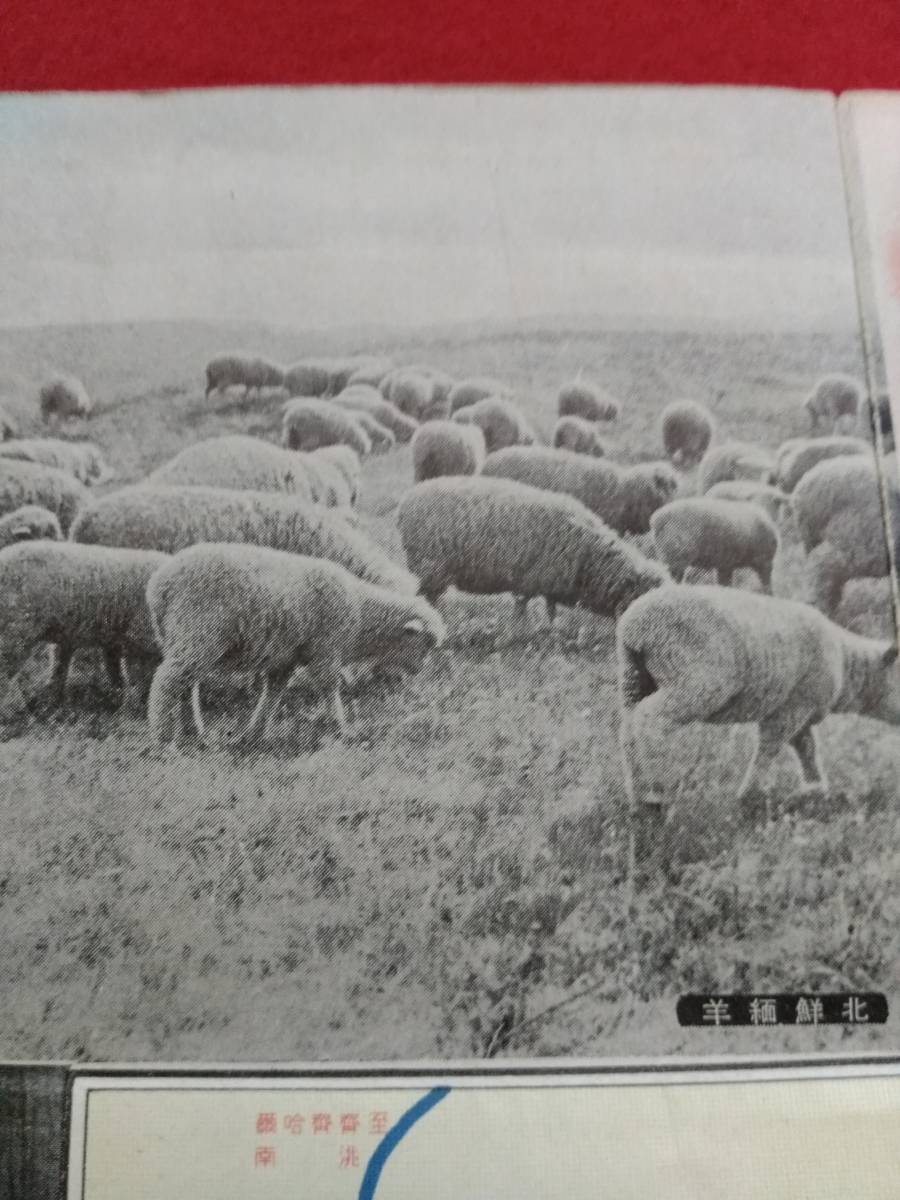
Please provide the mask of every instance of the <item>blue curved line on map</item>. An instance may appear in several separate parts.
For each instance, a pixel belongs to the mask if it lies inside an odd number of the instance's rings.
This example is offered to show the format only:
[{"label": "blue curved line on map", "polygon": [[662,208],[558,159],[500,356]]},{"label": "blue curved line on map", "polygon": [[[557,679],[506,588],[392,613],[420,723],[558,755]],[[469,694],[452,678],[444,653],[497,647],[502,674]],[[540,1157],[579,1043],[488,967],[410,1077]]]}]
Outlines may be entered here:
[{"label": "blue curved line on map", "polygon": [[360,1188],[358,1200],[373,1200],[382,1171],[390,1155],[402,1139],[416,1123],[450,1093],[450,1087],[437,1087],[432,1089],[409,1108],[387,1132],[370,1157]]}]

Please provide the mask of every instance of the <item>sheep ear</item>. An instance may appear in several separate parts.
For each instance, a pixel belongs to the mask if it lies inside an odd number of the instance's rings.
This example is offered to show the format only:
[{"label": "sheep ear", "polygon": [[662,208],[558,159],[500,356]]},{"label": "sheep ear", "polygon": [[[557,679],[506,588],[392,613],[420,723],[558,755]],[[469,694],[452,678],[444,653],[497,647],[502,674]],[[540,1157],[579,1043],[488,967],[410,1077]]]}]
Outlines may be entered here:
[{"label": "sheep ear", "polygon": [[883,653],[881,661],[884,666],[889,666],[897,660],[900,653],[900,647],[895,644],[890,644]]},{"label": "sheep ear", "polygon": [[419,618],[412,618],[405,623],[403,632],[420,634],[425,631],[425,625],[423,620]]}]

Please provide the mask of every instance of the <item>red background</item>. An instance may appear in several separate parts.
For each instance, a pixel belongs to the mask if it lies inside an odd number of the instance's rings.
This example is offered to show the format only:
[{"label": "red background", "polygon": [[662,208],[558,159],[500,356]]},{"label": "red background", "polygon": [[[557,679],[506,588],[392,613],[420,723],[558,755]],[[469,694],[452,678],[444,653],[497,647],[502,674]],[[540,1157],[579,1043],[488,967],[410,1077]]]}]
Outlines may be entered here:
[{"label": "red background", "polygon": [[900,88],[900,0],[568,0],[565,4],[524,0],[286,0],[0,0],[0,90],[138,88],[265,83],[378,82],[476,83],[481,82],[719,82],[829,88]]}]

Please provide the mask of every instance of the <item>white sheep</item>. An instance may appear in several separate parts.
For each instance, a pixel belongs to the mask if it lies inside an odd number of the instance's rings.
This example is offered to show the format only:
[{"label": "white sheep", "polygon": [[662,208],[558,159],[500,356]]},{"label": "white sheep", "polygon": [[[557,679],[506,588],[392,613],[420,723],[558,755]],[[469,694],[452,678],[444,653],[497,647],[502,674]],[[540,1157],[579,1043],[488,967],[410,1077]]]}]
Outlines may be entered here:
[{"label": "white sheep", "polygon": [[327,400],[303,398],[289,401],[283,410],[282,443],[286,448],[293,450],[312,450],[329,445],[342,444],[349,446],[364,458],[373,450],[371,440],[352,412],[337,407]]},{"label": "white sheep", "polygon": [[396,438],[391,429],[384,425],[373,415],[362,410],[353,410],[353,416],[371,441],[373,452],[378,453],[386,452],[396,446]]},{"label": "white sheep", "polygon": [[804,407],[810,418],[812,429],[816,432],[824,422],[830,432],[843,432],[855,427],[863,394],[863,389],[858,381],[849,376],[840,374],[830,374],[819,380],[804,401]]},{"label": "white sheep", "polygon": [[566,416],[558,419],[554,427],[551,442],[553,447],[596,457],[604,457],[606,453],[606,445],[599,434],[595,423],[578,416]]},{"label": "white sheep", "polygon": [[363,412],[368,414],[392,432],[397,442],[409,442],[418,426],[418,422],[402,413],[375,388],[368,385],[352,383],[347,389],[335,397],[332,403],[338,406],[358,413]]},{"label": "white sheep", "polygon": [[512,389],[507,385],[495,379],[484,377],[476,377],[462,380],[454,385],[449,394],[450,413],[452,414],[481,400],[493,396],[511,397]]},{"label": "white sheep", "polygon": [[117,689],[125,688],[122,659],[156,662],[160,656],[146,604],[145,591],[152,573],[167,560],[165,554],[47,540],[21,542],[0,551],[0,680],[7,686],[38,644],[49,643],[58,647],[50,692],[53,703],[62,703],[71,659],[78,649],[101,648],[110,680]]},{"label": "white sheep", "polygon": [[582,380],[576,380],[560,388],[557,399],[557,409],[559,417],[576,416],[591,421],[607,422],[617,419],[620,411],[618,402],[598,386]]},{"label": "white sheep", "polygon": [[205,393],[207,397],[214,391],[223,392],[232,387],[243,387],[246,396],[254,389],[259,393],[265,388],[280,389],[284,387],[284,368],[259,356],[242,353],[230,353],[217,356],[208,363],[206,369],[206,386]]},{"label": "white sheep", "polygon": [[394,368],[393,362],[387,358],[373,358],[368,362],[357,366],[349,378],[347,388],[352,387],[357,384],[371,386],[377,389],[383,380]]},{"label": "white sheep", "polygon": [[752,480],[729,480],[715,484],[704,494],[711,498],[748,502],[756,504],[764,510],[773,522],[777,522],[785,515],[790,513],[792,509],[791,497],[774,485]]},{"label": "white sheep", "polygon": [[47,509],[36,505],[26,505],[0,518],[0,549],[20,541],[35,540],[62,540],[62,532],[57,517]]},{"label": "white sheep", "polygon": [[872,446],[861,438],[841,435],[834,435],[816,438],[802,438],[790,439],[777,448],[775,455],[776,481],[785,492],[792,492],[804,474],[821,461],[846,455],[872,455]]},{"label": "white sheep", "polygon": [[712,446],[704,456],[699,467],[698,490],[702,495],[718,482],[742,479],[771,483],[775,481],[775,458],[769,451],[750,443],[731,441]]},{"label": "white sheep", "polygon": [[830,713],[854,712],[894,724],[900,723],[900,679],[896,645],[857,636],[837,626],[812,607],[795,601],[730,589],[672,584],[637,599],[621,618],[617,632],[621,712],[620,740],[626,789],[632,812],[632,861],[647,858],[655,841],[658,854],[664,850],[663,821],[676,788],[672,773],[674,736],[679,728],[695,722],[756,725],[758,731],[754,751],[738,791],[738,798],[745,801],[786,744],[799,759],[805,799],[822,799],[828,786],[817,749],[815,728]]},{"label": "white sheep", "polygon": [[332,504],[338,507],[357,505],[361,482],[361,464],[359,456],[351,447],[342,444],[323,447],[310,453],[307,460],[319,471],[325,470],[325,478],[329,494],[318,498],[323,503]]},{"label": "white sheep", "polygon": [[[812,602],[829,616],[834,614],[841,600],[845,584],[853,579],[882,577],[890,574],[890,561],[882,502],[881,480],[873,455],[850,455],[822,461],[803,476],[793,493],[793,507],[798,531],[807,555],[807,572]],[[900,482],[885,475],[884,486],[892,521],[900,517]]]},{"label": "white sheep", "polygon": [[327,394],[331,386],[331,372],[327,362],[312,360],[305,360],[286,367],[284,375],[284,386],[289,396],[320,397]]},{"label": "white sheep", "polygon": [[418,428],[412,440],[412,448],[414,479],[418,482],[441,476],[477,474],[485,459],[485,438],[479,427],[462,425],[450,420],[428,422]]},{"label": "white sheep", "polygon": [[0,444],[1,442],[18,437],[18,422],[4,409],[0,407]]},{"label": "white sheep", "polygon": [[617,536],[575,499],[510,481],[476,476],[440,478],[415,485],[401,500],[396,517],[410,568],[420,577],[420,592],[433,604],[450,585],[464,592],[484,595],[511,593],[517,598],[517,616],[523,619],[529,597],[544,597],[551,624],[557,604],[582,606],[601,615],[616,616],[637,596],[667,579],[667,572]]},{"label": "white sheep", "polygon": [[377,545],[342,519],[335,511],[284,494],[195,487],[151,487],[138,485],[114,492],[87,504],[72,527],[72,540],[86,543],[156,550],[172,554],[199,542],[244,543],[326,558],[374,583],[408,593],[416,592],[416,579],[390,559]]},{"label": "white sheep", "polygon": [[483,432],[488,453],[514,446],[531,446],[537,441],[535,432],[517,405],[512,401],[503,397],[492,396],[458,410],[453,416],[453,420],[462,424],[477,425]]},{"label": "white sheep", "polygon": [[320,694],[327,695],[341,735],[346,725],[340,694],[341,668],[359,659],[377,660],[412,674],[419,669],[430,650],[444,641],[443,619],[424,600],[365,582],[330,561],[256,547],[201,544],[182,551],[153,575],[146,594],[163,659],[151,686],[148,709],[151,732],[160,743],[171,738],[173,714],[215,668],[252,672],[265,678],[264,690],[241,740],[249,740],[262,725],[268,733],[292,674],[300,666]]},{"label": "white sheep", "polygon": [[446,402],[441,400],[434,381],[430,376],[407,371],[398,371],[392,373],[382,385],[386,398],[405,415],[419,422],[447,417],[449,410],[449,397]]},{"label": "white sheep", "polygon": [[736,570],[747,568],[756,571],[764,592],[770,593],[773,565],[779,546],[779,535],[774,522],[757,503],[704,496],[675,499],[654,512],[649,521],[656,551],[678,583],[682,580],[688,568],[716,571],[719,586],[730,586]]},{"label": "white sheep", "polygon": [[114,478],[115,474],[105,461],[101,450],[94,443],[69,441],[51,438],[16,439],[0,444],[0,457],[42,464],[68,473],[87,486],[96,483],[107,483]]},{"label": "white sheep", "polygon": [[0,516],[26,505],[36,505],[50,510],[58,519],[63,532],[67,533],[78,510],[88,497],[89,491],[69,473],[39,464],[0,457]]},{"label": "white sheep", "polygon": [[700,403],[690,400],[679,400],[668,403],[661,414],[661,437],[665,455],[677,468],[690,469],[697,465],[706,453],[712,441],[716,426],[711,412]]},{"label": "white sheep", "polygon": [[43,384],[39,394],[39,405],[42,418],[45,423],[55,418],[63,420],[78,417],[89,417],[93,409],[93,403],[82,382],[73,376],[64,374],[57,374]]},{"label": "white sheep", "polygon": [[201,486],[242,490],[283,492],[319,502],[319,495],[314,495],[310,473],[307,469],[308,455],[299,454],[256,438],[243,435],[224,435],[203,440],[189,445],[150,474],[145,482],[152,486]]},{"label": "white sheep", "polygon": [[672,498],[677,490],[677,478],[669,464],[662,462],[642,463],[626,468],[607,460],[546,447],[514,447],[489,454],[482,468],[482,475],[513,480],[550,491],[567,494],[576,498],[617,533],[643,534],[648,531],[651,514]]}]

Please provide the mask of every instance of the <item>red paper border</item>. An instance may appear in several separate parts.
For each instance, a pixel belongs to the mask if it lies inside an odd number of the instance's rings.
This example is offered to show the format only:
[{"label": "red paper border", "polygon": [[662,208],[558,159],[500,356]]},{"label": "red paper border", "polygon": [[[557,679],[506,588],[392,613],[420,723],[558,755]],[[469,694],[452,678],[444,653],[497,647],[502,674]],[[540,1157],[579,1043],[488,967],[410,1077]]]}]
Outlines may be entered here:
[{"label": "red paper border", "polygon": [[397,83],[477,83],[658,82],[764,84],[844,90],[854,88],[900,88],[900,0],[617,0],[570,0],[565,4],[513,0],[307,0],[25,0],[0,0],[0,90],[17,90],[199,87],[226,84]]}]

